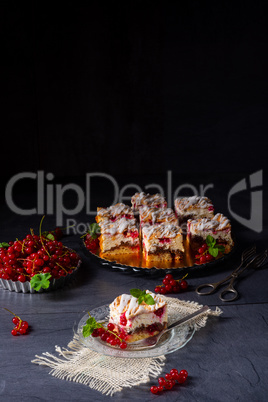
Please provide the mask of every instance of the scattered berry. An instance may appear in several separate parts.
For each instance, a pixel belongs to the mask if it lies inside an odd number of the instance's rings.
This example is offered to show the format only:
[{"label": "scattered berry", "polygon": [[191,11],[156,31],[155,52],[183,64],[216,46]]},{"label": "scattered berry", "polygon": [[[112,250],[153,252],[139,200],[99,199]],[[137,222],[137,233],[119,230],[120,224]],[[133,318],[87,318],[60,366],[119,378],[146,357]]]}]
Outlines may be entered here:
[{"label": "scattered berry", "polygon": [[186,274],[183,278],[179,280],[175,280],[172,275],[173,274],[167,274],[164,278],[162,282],[162,285],[158,285],[154,288],[155,293],[165,294],[170,293],[179,293],[180,291],[184,291],[188,288],[188,284],[186,280],[184,278],[189,274]]},{"label": "scattered berry", "polygon": [[14,336],[23,335],[28,333],[28,330],[29,326],[27,321],[23,321],[20,317],[17,316],[11,311],[6,308],[3,308],[7,311],[13,315],[15,316],[12,319],[13,324],[15,324],[15,327],[11,330],[11,334]]},{"label": "scattered berry", "polygon": [[188,372],[185,370],[181,370],[180,372],[176,369],[174,368],[170,370],[170,372],[165,374],[165,378],[163,377],[159,377],[158,380],[158,386],[151,386],[150,391],[154,394],[156,394],[163,391],[164,389],[169,390],[173,388],[176,384],[176,380],[179,384],[183,384],[186,380],[188,376]]}]

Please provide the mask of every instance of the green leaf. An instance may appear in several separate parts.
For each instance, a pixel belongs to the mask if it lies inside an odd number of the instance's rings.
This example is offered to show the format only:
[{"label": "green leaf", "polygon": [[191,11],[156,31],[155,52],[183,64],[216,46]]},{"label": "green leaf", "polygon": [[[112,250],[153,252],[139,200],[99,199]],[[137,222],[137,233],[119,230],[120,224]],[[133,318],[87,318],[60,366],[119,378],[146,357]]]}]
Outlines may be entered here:
[{"label": "green leaf", "polygon": [[216,247],[218,250],[219,251],[223,253],[225,252],[225,247],[221,245],[217,245]]},{"label": "green leaf", "polygon": [[2,242],[1,244],[0,242],[0,248],[8,248],[9,246],[10,245],[6,242]]},{"label": "green leaf", "polygon": [[155,304],[155,300],[154,299],[150,294],[146,294],[144,297],[144,300],[147,305],[153,305]]},{"label": "green leaf", "polygon": [[214,246],[216,243],[216,239],[215,239],[210,235],[209,234],[206,238],[206,242],[209,248],[210,247],[214,247]]},{"label": "green leaf", "polygon": [[83,337],[87,337],[91,335],[93,333],[94,329],[102,327],[102,325],[96,321],[96,319],[94,317],[90,316],[87,320],[85,325],[83,327],[82,334],[83,332]]},{"label": "green leaf", "polygon": [[139,298],[142,293],[143,293],[140,289],[134,288],[130,290],[130,294],[134,297]]},{"label": "green leaf", "polygon": [[89,227],[88,232],[93,239],[97,238],[100,233],[100,227],[97,223],[93,223],[89,225]]},{"label": "green leaf", "polygon": [[87,337],[91,335],[93,331],[96,327],[96,321],[94,317],[89,317],[86,322],[86,324],[87,325],[83,326],[83,337]]},{"label": "green leaf", "polygon": [[217,257],[218,255],[218,248],[211,247],[210,246],[208,250],[209,254],[210,254],[214,257]]},{"label": "green leaf", "polygon": [[146,290],[142,290],[134,288],[130,290],[130,294],[138,299],[138,304],[140,304],[144,301],[146,304],[151,305],[155,304],[155,302],[152,296],[151,295],[146,293]]},{"label": "green leaf", "polygon": [[44,274],[37,274],[33,276],[30,282],[31,287],[37,291],[39,291],[41,288],[46,289],[49,287],[50,283],[49,279],[51,278],[51,274],[50,273],[46,273]]},{"label": "green leaf", "polygon": [[46,239],[54,241],[55,240],[55,236],[50,232],[49,231],[46,231],[42,232],[42,237],[43,235]]}]

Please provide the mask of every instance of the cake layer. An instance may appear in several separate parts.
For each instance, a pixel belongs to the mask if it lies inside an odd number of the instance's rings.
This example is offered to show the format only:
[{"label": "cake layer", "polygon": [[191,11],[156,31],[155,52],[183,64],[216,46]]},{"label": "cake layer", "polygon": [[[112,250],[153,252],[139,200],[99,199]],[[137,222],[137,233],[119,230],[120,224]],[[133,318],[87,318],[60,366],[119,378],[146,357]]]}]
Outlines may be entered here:
[{"label": "cake layer", "polygon": [[107,208],[102,208],[98,207],[97,210],[96,222],[98,223],[102,220],[106,218],[112,221],[122,218],[130,219],[134,219],[134,215],[131,207],[126,205],[122,203],[118,203],[116,204],[111,206]]},{"label": "cake layer", "polygon": [[132,206],[133,211],[139,211],[140,208],[144,206],[148,206],[158,208],[163,208],[167,207],[167,203],[165,199],[162,195],[158,193],[153,195],[144,193],[145,192],[140,192],[142,193],[135,193],[131,200]]}]

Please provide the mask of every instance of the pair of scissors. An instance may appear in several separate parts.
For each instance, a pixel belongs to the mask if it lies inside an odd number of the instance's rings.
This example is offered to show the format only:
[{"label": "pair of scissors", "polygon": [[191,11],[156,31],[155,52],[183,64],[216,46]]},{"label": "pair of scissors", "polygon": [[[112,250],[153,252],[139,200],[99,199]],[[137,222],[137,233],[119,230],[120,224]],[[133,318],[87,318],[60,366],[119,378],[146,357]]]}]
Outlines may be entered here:
[{"label": "pair of scissors", "polygon": [[[233,285],[235,281],[238,277],[248,266],[252,266],[254,268],[258,268],[264,264],[267,258],[268,252],[267,248],[264,252],[256,255],[256,247],[255,245],[243,251],[241,258],[241,264],[230,274],[225,278],[219,281],[219,282],[203,284],[196,288],[196,293],[200,295],[209,295],[215,292],[219,287],[225,283],[230,280],[228,286],[224,289],[222,291],[219,296],[220,300],[224,301],[224,302],[237,300],[238,296],[238,292]],[[213,288],[210,290],[206,292],[205,288]]]}]

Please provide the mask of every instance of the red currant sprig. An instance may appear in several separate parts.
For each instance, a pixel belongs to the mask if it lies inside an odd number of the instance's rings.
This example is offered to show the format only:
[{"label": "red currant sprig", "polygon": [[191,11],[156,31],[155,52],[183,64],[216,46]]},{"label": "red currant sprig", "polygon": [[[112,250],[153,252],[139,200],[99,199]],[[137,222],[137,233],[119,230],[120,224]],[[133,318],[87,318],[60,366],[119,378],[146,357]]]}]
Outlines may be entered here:
[{"label": "red currant sprig", "polygon": [[29,327],[29,326],[27,321],[23,321],[20,317],[16,315],[8,309],[4,308],[6,311],[10,312],[10,313],[15,316],[12,319],[12,321],[15,326],[10,333],[14,336],[20,335],[24,335],[28,333]]},{"label": "red currant sprig", "polygon": [[165,377],[159,377],[158,380],[158,386],[151,386],[150,391],[154,394],[156,394],[163,391],[164,389],[169,390],[173,388],[176,384],[177,381],[179,384],[183,384],[186,380],[188,376],[188,372],[185,370],[181,370],[179,373],[178,370],[174,368],[170,370],[170,372],[165,374]]},{"label": "red currant sprig", "polygon": [[107,328],[107,330],[103,325],[99,328],[95,328],[92,333],[91,336],[96,337],[100,337],[101,340],[105,342],[110,344],[112,346],[118,346],[122,349],[124,349],[127,347],[127,343],[124,340],[125,336],[124,332],[120,332],[119,336],[114,330],[116,326],[112,323],[108,323]]},{"label": "red currant sprig", "polygon": [[207,262],[209,262],[215,259],[208,251],[208,246],[205,242],[198,250],[198,254],[195,255],[196,263],[199,264],[203,264]]},{"label": "red currant sprig", "polygon": [[187,274],[182,278],[178,280],[175,280],[172,275],[173,274],[167,274],[164,278],[161,285],[156,286],[154,291],[157,293],[165,294],[170,293],[178,293],[182,291],[185,291],[188,287],[188,282],[184,279],[186,278],[188,274]]}]

